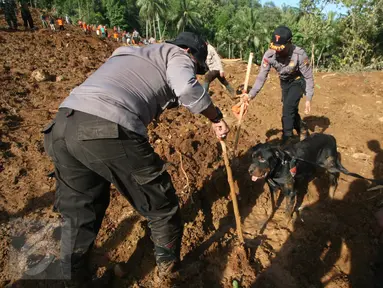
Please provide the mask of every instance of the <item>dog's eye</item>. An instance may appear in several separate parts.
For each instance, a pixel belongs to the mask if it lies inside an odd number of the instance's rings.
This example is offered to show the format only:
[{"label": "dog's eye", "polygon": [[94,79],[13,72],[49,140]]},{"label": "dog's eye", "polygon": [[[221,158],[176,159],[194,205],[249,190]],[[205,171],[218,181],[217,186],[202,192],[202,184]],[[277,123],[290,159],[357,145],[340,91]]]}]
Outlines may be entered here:
[{"label": "dog's eye", "polygon": [[266,162],[266,159],[262,158],[263,157],[258,157],[259,162],[262,163]]}]

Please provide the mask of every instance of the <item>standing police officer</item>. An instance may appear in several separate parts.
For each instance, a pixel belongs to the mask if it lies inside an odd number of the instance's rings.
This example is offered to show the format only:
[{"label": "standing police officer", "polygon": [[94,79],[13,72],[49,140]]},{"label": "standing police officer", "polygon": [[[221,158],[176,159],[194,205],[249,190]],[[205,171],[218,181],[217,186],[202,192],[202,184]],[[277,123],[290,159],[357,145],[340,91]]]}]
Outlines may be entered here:
[{"label": "standing police officer", "polygon": [[197,81],[196,74],[204,74],[206,70],[205,64],[207,53],[206,43],[201,37],[189,32],[182,32],[173,42],[149,45],[143,48],[125,47],[118,48],[109,59],[83,83],[72,91],[60,106],[56,119],[45,128],[45,149],[54,162],[57,185],[55,205],[63,217],[61,248],[61,264],[64,277],[72,279],[66,282],[66,287],[83,287],[91,278],[86,264],[109,203],[111,182],[122,193],[136,210],[147,219],[155,249],[155,256],[159,274],[165,277],[176,270],[180,259],[180,248],[183,229],[177,197],[165,164],[155,152],[148,141],[146,126],[162,113],[164,109],[180,104],[184,106],[193,113],[201,114],[211,120],[213,128],[218,138],[225,137],[229,130],[219,109],[214,106],[209,95]]},{"label": "standing police officer", "polygon": [[[247,109],[248,101],[254,98],[259,92],[263,86],[266,80],[271,67],[275,68],[279,75],[282,92],[283,111],[282,116],[283,138],[283,144],[286,144],[293,137],[293,129],[295,129],[299,135],[301,134],[302,124],[301,118],[298,112],[298,108],[301,97],[306,94],[305,113],[311,112],[311,102],[314,92],[313,72],[307,55],[303,49],[291,43],[292,37],[292,32],[287,26],[280,26],[273,32],[270,48],[266,52],[263,57],[261,68],[254,85],[248,95],[244,95],[243,100],[245,103],[245,109]],[[239,110],[238,109],[233,113],[238,117]]]}]

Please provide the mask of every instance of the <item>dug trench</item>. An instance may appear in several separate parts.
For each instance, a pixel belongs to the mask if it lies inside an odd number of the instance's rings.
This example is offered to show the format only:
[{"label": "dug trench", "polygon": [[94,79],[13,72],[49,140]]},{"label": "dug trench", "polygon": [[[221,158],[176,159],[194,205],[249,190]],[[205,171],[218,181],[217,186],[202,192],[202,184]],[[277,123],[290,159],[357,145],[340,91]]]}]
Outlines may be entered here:
[{"label": "dug trench", "polygon": [[[378,232],[373,214],[383,197],[379,191],[371,192],[365,191],[368,183],[342,175],[339,187],[334,199],[328,197],[328,184],[325,179],[316,179],[309,185],[300,219],[286,220],[282,206],[270,220],[271,204],[268,188],[261,182],[252,182],[247,172],[249,163],[248,150],[259,141],[277,141],[281,137],[280,126],[280,91],[277,74],[271,73],[263,90],[251,104],[242,126],[238,158],[233,161],[233,171],[239,192],[239,205],[249,256],[245,260],[239,250],[235,233],[235,224],[228,184],[219,142],[215,138],[207,121],[201,116],[193,116],[184,108],[167,110],[149,129],[150,140],[157,153],[170,164],[169,170],[178,195],[184,222],[184,232],[181,253],[185,268],[181,278],[184,287],[231,287],[234,278],[244,287],[373,287],[374,262],[378,251]],[[52,287],[52,282],[45,280],[16,280],[10,268],[13,234],[12,219],[21,219],[30,222],[60,218],[52,209],[55,190],[54,181],[46,176],[53,168],[43,149],[41,128],[53,118],[60,102],[111,54],[117,44],[82,35],[75,27],[64,32],[53,33],[43,30],[32,33],[20,31],[16,33],[0,32],[1,60],[1,116],[0,120],[1,140],[0,207],[1,234],[0,245],[0,280],[3,286],[12,284],[16,287]],[[305,117],[311,131],[329,133],[336,137],[344,166],[367,177],[383,178],[382,161],[383,104],[382,72],[348,73],[315,73],[316,88],[311,115]],[[127,277],[114,280],[113,287],[153,287],[154,263],[153,249],[145,220],[137,214],[120,194],[113,189],[110,204],[93,252],[92,268],[101,277],[110,263],[124,263],[128,269]],[[235,121],[230,112],[233,102],[216,80],[209,89],[214,102],[221,108],[232,130],[227,139],[228,148],[232,150],[235,132]],[[243,83],[246,71],[246,63],[229,62],[224,66],[228,80],[235,87]],[[39,68],[56,77],[38,83],[32,76],[32,72]],[[254,64],[250,84],[254,83],[258,67]],[[27,237],[30,230],[17,232]]]}]

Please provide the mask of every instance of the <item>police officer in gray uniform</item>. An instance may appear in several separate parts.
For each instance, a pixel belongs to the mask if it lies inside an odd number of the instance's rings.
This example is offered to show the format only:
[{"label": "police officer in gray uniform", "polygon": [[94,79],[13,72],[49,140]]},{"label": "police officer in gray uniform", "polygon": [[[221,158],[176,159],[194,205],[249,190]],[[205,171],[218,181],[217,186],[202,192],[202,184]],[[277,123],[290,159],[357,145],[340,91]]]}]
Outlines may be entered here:
[{"label": "police officer in gray uniform", "polygon": [[175,40],[168,43],[150,45],[142,48],[122,47],[118,48],[107,61],[82,84],[73,90],[60,106],[57,116],[44,130],[45,136],[45,149],[54,162],[57,185],[55,206],[63,217],[61,248],[61,264],[63,276],[70,280],[65,282],[67,287],[79,287],[89,282],[91,274],[86,269],[89,252],[96,238],[109,203],[111,182],[122,193],[136,210],[147,219],[155,249],[155,255],[159,276],[166,276],[177,269],[180,258],[180,248],[183,229],[177,197],[165,164],[155,152],[148,141],[147,126],[167,108],[181,104],[193,113],[204,115],[211,120],[213,128],[218,138],[225,137],[229,130],[219,109],[214,106],[209,95],[197,81],[196,74],[202,74],[206,72],[205,62],[207,54],[207,45],[201,37],[189,32],[183,32]]},{"label": "police officer in gray uniform", "polygon": [[305,93],[306,97],[305,114],[309,113],[311,109],[311,102],[314,92],[313,72],[307,55],[303,49],[291,43],[292,37],[292,32],[287,26],[280,26],[273,32],[270,48],[266,52],[263,57],[261,68],[254,85],[248,95],[244,95],[243,99],[246,103],[257,95],[263,86],[266,80],[271,67],[274,67],[279,74],[282,93],[283,110],[282,115],[283,139],[283,144],[287,144],[293,135],[294,128],[300,136],[303,129],[301,118],[298,112],[298,107],[300,100]]}]

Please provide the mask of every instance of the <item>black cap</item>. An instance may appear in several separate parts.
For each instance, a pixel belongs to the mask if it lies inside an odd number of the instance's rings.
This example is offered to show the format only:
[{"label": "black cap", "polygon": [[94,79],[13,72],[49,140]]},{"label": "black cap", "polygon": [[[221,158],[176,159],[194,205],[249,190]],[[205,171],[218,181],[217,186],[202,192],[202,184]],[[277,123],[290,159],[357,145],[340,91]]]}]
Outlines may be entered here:
[{"label": "black cap", "polygon": [[198,63],[197,74],[205,74],[208,70],[205,62],[208,54],[206,41],[200,36],[194,33],[190,32],[181,32],[174,40],[165,42],[176,45],[183,48],[190,48],[192,54],[196,59]]},{"label": "black cap", "polygon": [[289,43],[291,41],[292,37],[292,33],[290,29],[288,27],[284,26],[280,26],[276,28],[272,36],[271,42],[270,44],[270,48],[277,51],[282,51],[285,47],[285,45]]}]

